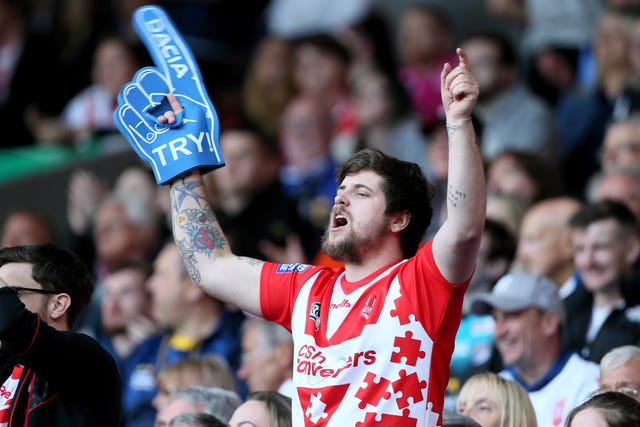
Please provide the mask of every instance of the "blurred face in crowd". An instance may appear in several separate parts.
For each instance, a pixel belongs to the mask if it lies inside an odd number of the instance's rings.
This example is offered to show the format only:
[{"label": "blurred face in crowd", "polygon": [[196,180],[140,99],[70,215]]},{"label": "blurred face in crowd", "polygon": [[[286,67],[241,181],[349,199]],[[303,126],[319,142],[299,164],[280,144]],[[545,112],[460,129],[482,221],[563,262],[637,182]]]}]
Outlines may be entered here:
[{"label": "blurred face in crowd", "polygon": [[127,257],[136,246],[136,233],[135,228],[128,219],[124,208],[121,204],[114,201],[107,200],[99,205],[94,222],[94,237],[98,258],[108,264],[114,263]]},{"label": "blurred face in crowd", "polygon": [[505,312],[500,310],[494,309],[493,314],[495,321],[494,337],[495,342],[505,365],[514,366],[517,368],[528,367],[532,365],[532,360],[534,356],[543,342],[543,332],[540,325],[542,314],[538,309],[531,307],[515,312]]},{"label": "blurred face in crowd", "polygon": [[630,121],[613,124],[607,129],[603,143],[601,154],[601,162],[603,170],[610,170],[616,167],[640,167],[640,122]]},{"label": "blurred face in crowd", "polygon": [[51,243],[52,239],[47,226],[42,220],[35,215],[27,212],[19,212],[10,216],[5,222],[2,232],[2,239],[0,243],[0,247],[7,247],[25,245],[31,245]]},{"label": "blurred face in crowd", "polygon": [[640,402],[640,359],[630,359],[624,363],[601,371],[599,390],[603,391],[621,391],[639,401]]},{"label": "blurred face in crowd", "polygon": [[280,164],[279,159],[275,154],[270,154],[257,137],[249,132],[231,130],[222,133],[220,140],[220,146],[225,158],[225,167],[216,171],[215,183],[220,196],[222,197],[226,194],[246,194],[271,183],[276,179]]},{"label": "blurred face in crowd", "polygon": [[193,405],[185,399],[178,398],[169,402],[157,412],[155,427],[167,427],[172,419],[177,416],[185,413],[200,412],[201,408]]},{"label": "blurred face in crowd", "polygon": [[248,400],[238,407],[234,412],[229,422],[229,427],[270,427],[269,417],[265,403],[261,401],[253,400]]},{"label": "blurred face in crowd", "polygon": [[124,84],[131,81],[138,68],[138,64],[133,55],[128,49],[124,42],[116,39],[109,39],[100,44],[96,52],[92,71],[93,81],[106,90],[115,98]]},{"label": "blurred face in crowd", "polygon": [[365,128],[388,123],[393,117],[393,107],[389,92],[388,84],[383,76],[380,73],[364,71],[354,84],[353,93],[356,111],[359,125]]},{"label": "blurred face in crowd", "polygon": [[286,164],[303,167],[329,154],[329,144],[331,132],[331,120],[327,111],[315,101],[309,98],[295,98],[287,107],[284,113],[281,134],[281,147]]},{"label": "blurred face in crowd", "polygon": [[563,200],[546,201],[539,205],[534,205],[525,215],[521,224],[517,248],[516,260],[522,269],[551,279],[555,281],[555,277],[569,266],[573,266],[573,249],[571,243],[569,226],[568,225],[569,217],[579,209],[580,205],[577,201]]},{"label": "blurred face in crowd", "polygon": [[441,55],[449,46],[449,36],[436,17],[428,12],[415,9],[411,9],[404,13],[400,20],[397,40],[397,44],[402,62],[411,65],[419,65],[439,60]]},{"label": "blurred face in crowd", "polygon": [[463,387],[460,393],[457,404],[457,412],[468,417],[479,423],[483,427],[502,427],[501,420],[501,411],[497,403],[489,397],[489,390],[486,383],[480,381],[476,381],[469,385]]},{"label": "blurred face in crowd", "polygon": [[241,379],[247,382],[250,391],[263,391],[270,390],[277,391],[283,380],[283,370],[291,368],[290,363],[284,367],[282,363],[283,359],[286,360],[277,348],[272,347],[258,336],[258,327],[253,327],[246,330],[245,334],[243,335],[241,365],[237,375]]},{"label": "blurred face in crowd", "polygon": [[536,185],[532,178],[519,165],[515,159],[508,155],[504,155],[496,158],[490,162],[487,173],[488,177],[487,191],[516,196],[530,203],[536,197],[537,191]]},{"label": "blurred face in crowd", "polygon": [[468,56],[469,64],[478,82],[480,91],[479,98],[480,102],[491,99],[501,92],[502,88],[501,74],[500,53],[497,47],[488,40],[480,38],[472,38],[462,43],[461,47]]},{"label": "blurred face in crowd", "polygon": [[322,99],[331,92],[338,90],[345,90],[346,86],[346,79],[347,67],[339,58],[312,45],[302,45],[296,48],[294,56],[294,79],[298,89],[303,94]]},{"label": "blurred face in crowd", "polygon": [[629,52],[630,40],[628,24],[625,17],[621,14],[617,13],[603,13],[596,25],[595,33],[593,39],[593,49],[596,60],[601,69],[620,69],[631,68],[631,64]]},{"label": "blurred face in crowd", "polygon": [[187,288],[192,285],[184,269],[180,255],[176,246],[172,244],[168,244],[162,249],[155,260],[151,277],[147,280],[147,286],[151,296],[151,309],[153,318],[161,325],[167,327],[175,327],[184,316],[184,311],[189,309]]},{"label": "blurred face in crowd", "polygon": [[106,332],[110,334],[120,333],[125,331],[128,324],[138,316],[147,315],[149,310],[149,296],[145,287],[145,275],[141,270],[134,268],[126,268],[117,271],[106,276],[103,281],[102,285],[104,292],[101,307],[101,317],[102,325]]},{"label": "blurred face in crowd", "polygon": [[586,288],[591,292],[602,291],[616,287],[619,280],[627,275],[638,254],[638,243],[637,236],[628,234],[614,219],[605,219],[593,222],[584,228],[577,228],[572,231],[572,241],[575,266]]},{"label": "blurred face in crowd", "polygon": [[597,189],[596,200],[611,200],[620,202],[626,205],[636,218],[639,225],[640,223],[640,182],[633,176],[629,173],[619,172],[613,172],[602,177]]}]

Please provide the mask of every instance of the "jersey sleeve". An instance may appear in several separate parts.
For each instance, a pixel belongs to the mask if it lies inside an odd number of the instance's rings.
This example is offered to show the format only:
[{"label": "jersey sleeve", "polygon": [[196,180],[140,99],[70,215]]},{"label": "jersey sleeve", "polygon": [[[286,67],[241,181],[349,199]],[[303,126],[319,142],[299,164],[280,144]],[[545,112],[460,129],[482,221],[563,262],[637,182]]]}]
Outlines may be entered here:
[{"label": "jersey sleeve", "polygon": [[296,298],[301,288],[307,280],[323,268],[304,264],[278,264],[266,262],[263,267],[261,272],[260,287],[260,298],[261,310],[264,318],[279,324],[291,332],[291,320],[293,308]]},{"label": "jersey sleeve", "polygon": [[425,322],[425,326],[430,334],[436,331],[455,334],[460,321],[463,300],[465,292],[469,284],[471,277],[461,284],[452,284],[442,275],[435,262],[432,249],[432,241],[430,241],[420,248],[416,256],[409,260],[401,270],[400,275],[403,292],[409,296],[410,301],[414,301],[414,309],[419,311]]}]

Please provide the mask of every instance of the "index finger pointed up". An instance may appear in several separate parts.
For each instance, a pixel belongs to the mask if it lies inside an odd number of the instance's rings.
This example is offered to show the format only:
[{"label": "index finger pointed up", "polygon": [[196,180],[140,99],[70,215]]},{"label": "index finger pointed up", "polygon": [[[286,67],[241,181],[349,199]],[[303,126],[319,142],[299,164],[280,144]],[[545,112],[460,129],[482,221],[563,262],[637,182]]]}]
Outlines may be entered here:
[{"label": "index finger pointed up", "polygon": [[456,48],[456,54],[458,55],[459,65],[460,66],[469,70],[470,68],[467,54],[460,48]]}]

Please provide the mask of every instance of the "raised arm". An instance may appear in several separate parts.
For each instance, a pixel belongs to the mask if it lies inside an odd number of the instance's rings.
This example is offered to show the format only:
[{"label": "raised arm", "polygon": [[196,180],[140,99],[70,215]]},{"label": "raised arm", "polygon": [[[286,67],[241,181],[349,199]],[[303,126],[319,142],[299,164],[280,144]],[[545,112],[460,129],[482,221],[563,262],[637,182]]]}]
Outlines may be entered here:
[{"label": "raised arm", "polygon": [[459,283],[469,278],[473,271],[484,224],[486,207],[486,197],[485,180],[482,161],[471,120],[471,114],[478,96],[478,85],[469,68],[467,57],[461,49],[457,49],[459,65],[452,69],[451,65],[445,64],[441,74],[441,93],[446,115],[449,144],[449,157],[447,191],[447,218],[434,237],[433,248],[436,263],[446,279],[453,283]]},{"label": "raised arm", "polygon": [[199,172],[193,171],[186,176],[173,181],[170,191],[174,238],[189,274],[194,282],[209,294],[223,301],[257,315],[261,315],[259,292],[260,273],[263,262],[255,259],[235,256],[231,251],[229,244],[214,214],[205,197],[203,181]]}]

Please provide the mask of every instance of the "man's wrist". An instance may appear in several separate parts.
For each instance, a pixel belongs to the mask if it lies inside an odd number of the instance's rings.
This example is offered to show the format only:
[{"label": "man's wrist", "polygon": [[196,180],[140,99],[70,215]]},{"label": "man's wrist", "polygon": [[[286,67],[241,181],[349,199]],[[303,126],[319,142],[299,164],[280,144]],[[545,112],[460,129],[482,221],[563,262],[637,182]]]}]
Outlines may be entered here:
[{"label": "man's wrist", "polygon": [[452,120],[447,119],[445,124],[447,129],[450,130],[456,130],[463,126],[465,124],[472,121],[472,120],[471,116],[466,118],[456,119],[450,119]]}]

